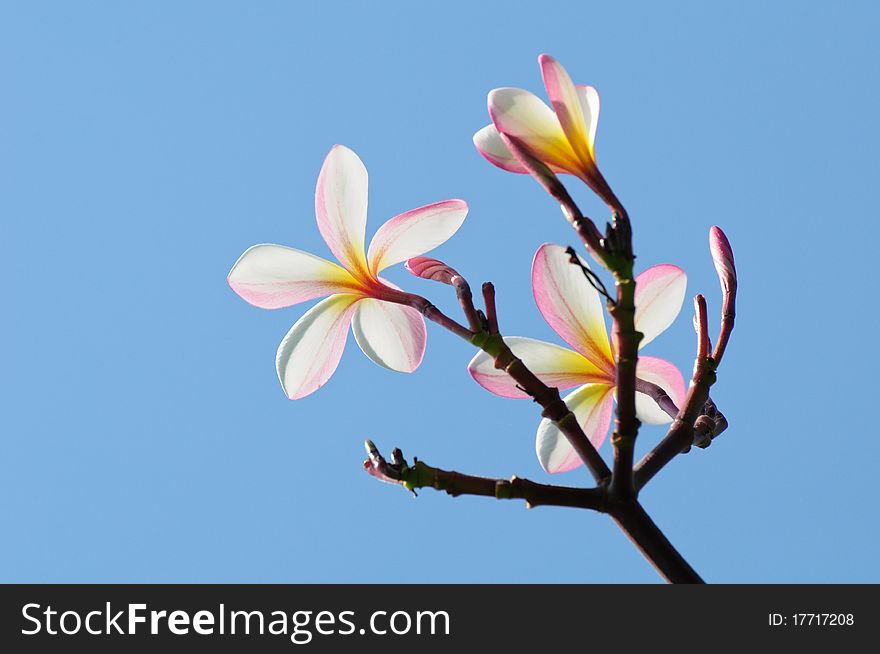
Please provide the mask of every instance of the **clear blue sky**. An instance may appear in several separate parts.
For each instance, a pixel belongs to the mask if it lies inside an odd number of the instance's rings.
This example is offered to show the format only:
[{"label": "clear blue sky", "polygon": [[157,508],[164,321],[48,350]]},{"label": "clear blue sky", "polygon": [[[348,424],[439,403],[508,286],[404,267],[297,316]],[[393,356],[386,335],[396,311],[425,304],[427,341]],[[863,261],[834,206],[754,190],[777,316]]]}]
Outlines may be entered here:
[{"label": "clear blue sky", "polygon": [[[322,159],[333,143],[347,144],[363,158],[371,175],[369,232],[396,213],[437,200],[462,196],[472,209],[463,229],[436,253],[472,278],[497,283],[503,331],[556,341],[531,300],[528,265],[541,242],[575,243],[557,208],[531,180],[492,168],[473,148],[470,135],[488,122],[485,100],[493,86],[518,86],[542,93],[536,55],[552,52],[579,82],[597,86],[603,102],[597,145],[598,162],[634,217],[639,264],[676,263],[689,273],[689,294],[706,293],[715,329],[720,297],[707,248],[707,229],[719,223],[733,242],[740,273],[739,322],[714,395],[732,426],[710,449],[679,458],[644,491],[643,502],[692,564],[711,582],[878,582],[877,433],[876,277],[880,10],[868,2],[578,3],[398,3],[185,2],[3,3],[0,7],[0,232],[6,273],[0,387],[0,581],[39,582],[569,582],[602,581],[655,582],[658,578],[604,515],[424,492],[416,499],[361,472],[365,436],[447,469],[548,481],[534,455],[535,406],[492,396],[473,383],[465,369],[473,350],[430,325],[425,364],[409,377],[372,365],[350,339],[340,369],[325,388],[302,401],[287,401],[276,379],[273,356],[281,338],[306,307],[269,312],[250,307],[229,290],[224,277],[241,251],[257,242],[279,242],[327,255],[314,222],[313,190]],[[689,375],[695,340],[687,311],[647,352],[670,359]],[[388,277],[454,310],[447,289],[412,279],[398,266]],[[554,479],[571,485],[590,482],[582,468]],[[656,426],[642,432],[641,452],[661,437]],[[579,192],[583,207],[599,216],[599,202]]]}]

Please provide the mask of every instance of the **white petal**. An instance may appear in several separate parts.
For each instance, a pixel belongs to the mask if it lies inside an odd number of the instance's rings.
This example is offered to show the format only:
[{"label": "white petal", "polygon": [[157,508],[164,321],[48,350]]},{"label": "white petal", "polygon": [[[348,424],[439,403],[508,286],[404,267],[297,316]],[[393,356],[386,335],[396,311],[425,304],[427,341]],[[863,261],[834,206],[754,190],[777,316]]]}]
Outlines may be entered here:
[{"label": "white petal", "polygon": [[318,227],[327,245],[343,266],[352,272],[366,272],[365,245],[365,232],[368,198],[368,177],[366,168],[356,154],[345,146],[335,145],[326,157],[318,179],[315,202]]},{"label": "white petal", "polygon": [[544,244],[537,252],[534,258],[532,270],[532,284],[534,296],[539,309],[547,322],[563,339],[600,369],[612,371],[614,366],[605,324],[603,304],[598,293],[587,280],[579,267],[571,263],[570,257],[561,245]]},{"label": "white petal", "polygon": [[357,343],[365,354],[376,363],[384,367],[401,372],[412,372],[420,365],[424,354],[426,342],[426,327],[421,314],[413,308],[374,299],[368,298],[360,301],[352,323],[352,327]]},{"label": "white petal", "polygon": [[356,280],[342,267],[306,252],[283,246],[271,244],[261,244],[249,248],[238,260],[228,275],[228,283],[237,294],[251,304],[263,308],[271,309],[289,306],[318,297],[339,293],[349,293],[358,288]]},{"label": "white petal", "polygon": [[[607,436],[611,420],[613,405],[613,387],[606,384],[587,384],[564,398],[567,405],[572,410],[590,441],[598,449]],[[545,418],[541,422],[538,429],[536,443],[536,453],[543,468],[550,473],[564,472],[582,465],[582,461],[566,438],[550,420]]]},{"label": "white petal", "polygon": [[592,86],[580,85],[576,87],[584,118],[588,131],[588,142],[593,157],[595,160],[595,140],[597,131],[600,105],[600,101],[598,93]]},{"label": "white petal", "polygon": [[[666,392],[676,405],[680,409],[685,398],[685,384],[681,373],[675,365],[662,359],[640,355],[637,364],[637,377],[660,386]],[[657,405],[656,401],[647,395],[636,392],[636,413],[639,420],[646,424],[663,424],[671,422],[673,419]]]},{"label": "white petal", "polygon": [[493,123],[474,133],[473,141],[479,152],[490,162],[498,167],[511,172],[524,173],[528,172],[509,150],[501,138]]},{"label": "white petal", "polygon": [[552,167],[569,172],[577,172],[582,166],[564,133],[556,114],[540,98],[525,90],[513,88],[500,88],[492,91],[489,95],[489,112],[493,122],[498,131],[520,139],[529,149],[534,156]]},{"label": "white petal", "polygon": [[583,110],[583,101],[582,96],[578,91],[564,67],[550,55],[542,54],[539,58],[544,84],[555,113],[572,149],[583,162],[588,162],[592,160],[592,149],[588,142],[588,118]]},{"label": "white petal", "polygon": [[687,277],[681,268],[667,263],[649,268],[637,276],[636,281],[635,302],[636,306],[635,319],[635,328],[644,334],[640,348],[653,340],[670,326],[680,311],[686,291]]},{"label": "white petal", "polygon": [[459,228],[467,215],[468,207],[464,201],[455,199],[431,204],[401,214],[389,220],[381,226],[373,238],[369,248],[368,259],[371,271],[375,274],[394,264],[425,253],[435,248],[450,238]]},{"label": "white petal", "polygon": [[276,368],[284,391],[290,399],[298,399],[314,392],[324,384],[336,370],[347,339],[348,329],[357,301],[361,299],[360,295],[338,294],[329,297],[317,304],[297,321],[282,341],[276,354]]}]

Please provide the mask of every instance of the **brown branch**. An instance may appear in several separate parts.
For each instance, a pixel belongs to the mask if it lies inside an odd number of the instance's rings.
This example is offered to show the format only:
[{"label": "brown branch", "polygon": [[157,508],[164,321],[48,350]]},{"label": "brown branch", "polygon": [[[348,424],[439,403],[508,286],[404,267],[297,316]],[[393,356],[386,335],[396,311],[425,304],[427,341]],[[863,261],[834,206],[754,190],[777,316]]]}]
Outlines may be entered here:
[{"label": "brown branch", "polygon": [[663,388],[658,385],[640,378],[636,378],[636,391],[651,397],[663,411],[673,419],[678,415],[679,410],[674,401]]},{"label": "brown branch", "polygon": [[684,583],[699,584],[704,583],[702,579],[675,548],[638,502],[632,501],[613,508],[608,512],[636,547],[668,583]]},{"label": "brown branch", "polygon": [[697,354],[691,383],[684,402],[664,439],[647,454],[637,465],[634,472],[636,490],[640,489],[670,461],[676,456],[689,448],[694,441],[694,425],[709,400],[710,389],[716,378],[714,361],[708,356],[709,345],[705,313],[705,299],[699,294],[695,299],[696,308],[695,317],[695,325],[697,329]]},{"label": "brown branch", "polygon": [[616,302],[607,306],[612,319],[612,335],[616,348],[616,386],[617,402],[615,428],[611,441],[615,453],[610,491],[613,497],[622,500],[635,498],[636,490],[633,479],[633,466],[635,443],[640,425],[636,415],[635,399],[636,387],[636,371],[639,344],[643,336],[635,328],[635,281],[633,273],[634,257],[632,250],[631,228],[626,214],[617,212],[605,241],[614,256],[610,257],[610,270],[614,276],[617,291]]},{"label": "brown branch", "polygon": [[664,439],[643,458],[636,467],[634,473],[636,490],[640,489],[667,464],[680,453],[688,451],[692,444],[706,448],[713,439],[727,428],[727,420],[716,408],[709,397],[710,388],[716,380],[716,372],[728,344],[734,325],[737,288],[737,275],[731,246],[724,232],[715,225],[710,231],[710,250],[722,290],[722,311],[720,332],[713,353],[709,354],[708,323],[705,298],[699,294],[695,299],[695,326],[697,330],[697,354],[691,384],[684,404]]},{"label": "brown branch", "polygon": [[[496,368],[506,371],[519,385],[530,396],[543,408],[542,416],[551,420],[565,437],[590,471],[597,483],[605,484],[611,476],[611,472],[585,433],[574,415],[562,399],[557,388],[547,386],[512,352],[498,332],[494,298],[494,286],[487,284],[482,287],[487,309],[486,322],[489,330],[472,331],[445,315],[426,299],[416,295],[401,292],[392,300],[416,308],[428,319],[449,330],[480,348],[494,358]],[[472,303],[471,294],[458,292],[459,301]],[[464,313],[476,312],[472,305]],[[465,283],[462,277],[460,285]]]},{"label": "brown branch", "polygon": [[413,466],[409,466],[398,449],[394,451],[394,463],[388,464],[371,441],[365,443],[369,457],[364,463],[365,470],[373,476],[387,482],[398,483],[414,493],[416,489],[429,488],[445,492],[453,497],[465,495],[492,497],[496,499],[525,499],[528,508],[540,506],[555,506],[605,511],[606,493],[602,488],[576,488],[543,484],[513,476],[509,480],[482,477],[436,468],[414,458]]}]

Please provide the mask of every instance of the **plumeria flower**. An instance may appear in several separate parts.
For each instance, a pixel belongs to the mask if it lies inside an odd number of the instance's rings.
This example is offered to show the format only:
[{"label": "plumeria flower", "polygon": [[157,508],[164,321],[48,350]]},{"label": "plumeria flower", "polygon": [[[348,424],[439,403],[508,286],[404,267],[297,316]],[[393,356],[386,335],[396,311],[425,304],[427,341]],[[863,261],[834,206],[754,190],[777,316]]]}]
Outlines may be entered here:
[{"label": "plumeria flower", "polygon": [[329,295],[303,315],[293,326],[279,345],[276,360],[277,372],[285,393],[291,400],[307,396],[326,383],[338,366],[351,324],[357,342],[364,353],[377,364],[401,372],[414,372],[423,358],[426,342],[426,326],[420,313],[406,304],[408,295],[378,275],[385,268],[431,250],[449,239],[463,223],[468,209],[464,201],[455,199],[431,204],[400,214],[383,224],[365,249],[368,179],[366,167],[353,151],[337,144],[327,155],[318,178],[315,201],[318,230],[341,266],[301,250],[274,244],[259,244],[248,249],[234,265],[227,279],[232,289],[250,304],[273,310]]},{"label": "plumeria flower", "polygon": [[513,137],[536,158],[542,161],[555,173],[567,173],[579,177],[607,202],[613,204],[613,195],[596,164],[594,149],[600,106],[598,94],[594,87],[574,84],[563,66],[550,55],[542,54],[539,59],[544,84],[553,109],[531,92],[516,88],[500,88],[492,90],[488,97],[488,108],[492,123],[477,132],[473,138],[475,146],[488,161],[505,170],[517,173],[529,173],[505,142],[505,137]]},{"label": "plumeria flower", "polygon": [[[511,349],[545,384],[562,389],[579,386],[564,399],[597,450],[607,436],[612,415],[616,370],[613,344],[609,342],[600,295],[587,280],[580,269],[571,263],[570,256],[562,246],[545,244],[536,252],[532,269],[533,293],[540,312],[552,328],[572,349],[530,338],[508,337],[504,339]],[[686,276],[680,268],[672,265],[657,265],[637,276],[635,326],[644,336],[641,347],[650,342],[672,323],[680,311],[686,289]],[[536,449],[541,465],[550,473],[567,471],[583,464],[567,440],[550,420],[544,418],[538,427]],[[637,365],[637,378],[659,385],[679,407],[684,398],[685,388],[682,375],[673,364],[655,357],[640,356]],[[476,381],[486,389],[500,396],[512,398],[528,398],[504,371],[496,369],[492,357],[481,351],[470,363],[469,370]],[[637,417],[645,423],[658,424],[672,421],[647,394],[636,393]]]}]

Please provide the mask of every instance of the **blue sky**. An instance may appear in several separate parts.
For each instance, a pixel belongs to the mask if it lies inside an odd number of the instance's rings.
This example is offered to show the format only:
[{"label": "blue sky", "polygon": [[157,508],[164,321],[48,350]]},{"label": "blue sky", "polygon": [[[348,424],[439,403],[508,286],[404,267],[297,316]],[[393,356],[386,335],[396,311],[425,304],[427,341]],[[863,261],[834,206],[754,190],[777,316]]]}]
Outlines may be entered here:
[{"label": "blue sky", "polygon": [[[642,502],[704,578],[718,582],[878,582],[875,466],[880,450],[871,412],[877,403],[874,270],[877,228],[879,10],[871,3],[580,3],[316,3],[134,2],[0,3],[0,230],[7,278],[0,386],[0,580],[8,582],[655,582],[657,576],[604,515],[423,492],[417,500],[362,473],[364,437],[448,469],[549,481],[534,456],[535,406],[486,394],[465,372],[472,348],[430,325],[426,361],[413,376],[394,374],[367,361],[350,338],[339,372],[318,393],[293,403],[282,395],[274,369],[275,347],[306,306],[271,312],[250,307],[231,292],[224,278],[240,252],[256,242],[277,242],[328,255],[314,222],[313,191],[321,161],[334,142],[358,151],[370,171],[370,233],[393,214],[433,201],[462,196],[472,209],[463,229],[436,253],[477,282],[495,281],[503,331],[556,341],[531,300],[528,266],[541,242],[575,243],[558,210],[533,181],[492,168],[473,148],[470,135],[487,122],[485,94],[496,86],[518,86],[542,93],[537,54],[554,53],[578,82],[594,84],[603,98],[597,153],[602,169],[633,215],[640,266],[673,262],[689,272],[689,294],[706,293],[715,330],[720,296],[706,245],[709,226],[721,224],[734,245],[740,276],[739,322],[713,395],[732,426],[711,448],[679,458],[645,489]],[[648,350],[690,371],[695,341],[686,311]],[[387,276],[453,311],[447,289],[414,279],[398,267]],[[562,484],[588,484],[583,469],[554,478]],[[640,453],[661,437],[656,426],[642,431]],[[583,209],[602,216],[598,201],[577,190]]]}]

